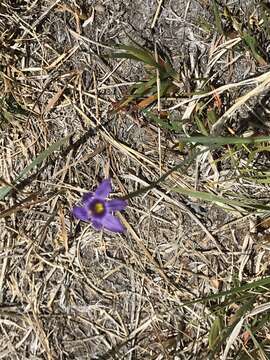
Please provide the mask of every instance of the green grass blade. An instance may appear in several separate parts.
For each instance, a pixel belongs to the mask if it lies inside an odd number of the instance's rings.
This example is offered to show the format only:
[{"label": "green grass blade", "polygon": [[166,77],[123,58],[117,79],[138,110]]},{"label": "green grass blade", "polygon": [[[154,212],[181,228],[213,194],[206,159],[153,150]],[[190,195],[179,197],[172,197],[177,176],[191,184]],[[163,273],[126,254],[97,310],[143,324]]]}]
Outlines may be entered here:
[{"label": "green grass blade", "polygon": [[212,300],[218,299],[225,296],[229,296],[249,290],[254,290],[260,287],[266,286],[269,285],[270,287],[270,276],[268,276],[268,277],[245,284],[241,286],[235,287],[229,290],[220,292],[215,294],[212,294],[208,296],[194,300],[183,303],[181,306],[186,306],[200,302],[206,302]]},{"label": "green grass blade", "polygon": [[260,55],[260,51],[258,43],[255,37],[248,33],[249,32],[244,32],[242,38],[247,47],[249,48],[250,52],[254,58],[260,65],[265,66],[267,65],[267,63],[264,58]]},{"label": "green grass blade", "polygon": [[144,82],[139,84],[134,92],[134,96],[135,95],[141,96],[145,94],[151,90],[153,93],[156,89],[156,78],[151,78],[146,82]]},{"label": "green grass blade", "polygon": [[[60,147],[69,139],[71,135],[69,135],[64,138],[58,141],[51,145],[36,157],[29,165],[25,167],[23,171],[18,175],[14,181],[15,183],[25,176],[25,175],[37,166],[41,164],[44,160]],[[6,186],[0,189],[0,200],[1,200],[12,190],[12,186]]]},{"label": "green grass blade", "polygon": [[[234,316],[234,320],[232,324],[228,326],[223,328],[222,332],[220,334],[220,338],[218,342],[215,345],[213,349],[210,357],[209,360],[215,359],[216,358],[216,354],[220,351],[221,346],[225,344],[226,341],[228,345],[229,340],[233,333],[239,325],[242,327],[244,319],[243,317],[251,310],[254,305],[255,300],[256,302],[256,297],[254,296],[253,298],[246,302],[241,306],[239,308]],[[227,352],[230,349],[228,348]]]},{"label": "green grass blade", "polygon": [[261,356],[259,357],[262,359],[269,359],[269,357],[268,357],[260,343],[258,342],[254,334],[248,325],[246,323],[245,327],[246,331],[248,331],[255,346],[255,348]]},{"label": "green grass blade", "polygon": [[216,145],[243,144],[256,144],[264,142],[270,142],[270,136],[249,137],[245,138],[241,137],[233,137],[211,136],[192,136],[190,137],[181,137],[179,140],[180,143],[194,143],[206,145]]},{"label": "green grass blade", "polygon": [[270,211],[270,206],[254,203],[249,199],[245,198],[240,199],[242,200],[237,200],[227,199],[216,195],[210,194],[206,192],[195,191],[187,189],[180,187],[175,187],[172,191],[180,193],[180,194],[189,196],[200,199],[201,200],[211,202],[220,203],[231,206],[235,206],[245,208],[262,210],[266,210]]},{"label": "green grass blade", "polygon": [[138,61],[138,58],[135,56],[131,54],[123,52],[119,53],[121,52],[116,52],[118,53],[114,53],[110,55],[110,58],[123,58],[130,59]]},{"label": "green grass blade", "polygon": [[157,185],[165,180],[169,177],[172,173],[181,169],[181,171],[186,171],[193,162],[199,155],[203,154],[206,150],[201,150],[203,151],[193,151],[188,158],[187,158],[173,167],[155,181],[153,182],[149,185],[145,187],[143,187],[137,190],[132,193],[130,193],[124,197],[122,198],[127,200],[138,196],[156,187]]},{"label": "green grass blade", "polygon": [[216,0],[212,0],[213,11],[215,19],[216,28],[221,35],[224,35],[220,13],[218,8],[218,4],[217,4]]},{"label": "green grass blade", "polygon": [[262,12],[263,24],[264,29],[268,35],[269,37],[270,33],[270,9],[269,4],[263,3],[263,2],[258,6],[261,7]]},{"label": "green grass blade", "polygon": [[217,316],[213,322],[209,331],[208,338],[208,340],[209,348],[213,350],[214,349],[216,344],[219,340],[220,338],[221,332],[224,326],[222,319],[220,316]]},{"label": "green grass blade", "polygon": [[[154,55],[153,55],[149,52],[146,50],[138,48],[133,46],[125,45],[118,45],[117,48],[125,51],[121,54],[125,54],[129,56],[134,59],[136,59],[154,67],[157,68],[161,69],[161,67],[155,60]],[[118,55],[120,54],[119,52]]]}]

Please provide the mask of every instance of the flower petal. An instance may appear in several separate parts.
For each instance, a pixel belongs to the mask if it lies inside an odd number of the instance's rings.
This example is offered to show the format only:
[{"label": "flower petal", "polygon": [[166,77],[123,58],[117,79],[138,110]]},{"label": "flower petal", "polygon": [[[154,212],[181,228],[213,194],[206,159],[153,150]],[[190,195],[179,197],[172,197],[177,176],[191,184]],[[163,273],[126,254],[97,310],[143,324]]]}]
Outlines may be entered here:
[{"label": "flower petal", "polygon": [[91,192],[87,192],[89,193],[85,193],[82,198],[82,202],[84,206],[89,207],[90,204],[94,194]]},{"label": "flower petal", "polygon": [[89,215],[89,214],[88,210],[84,207],[74,206],[72,210],[72,213],[74,217],[83,221],[88,221],[90,220]]},{"label": "flower petal", "polygon": [[98,197],[102,198],[100,199],[105,199],[109,195],[112,190],[111,183],[111,179],[109,178],[104,180],[103,180],[96,190],[95,192],[95,196]]},{"label": "flower petal", "polygon": [[119,219],[111,214],[107,213],[103,218],[102,221],[103,227],[110,231],[118,233],[124,232],[125,230],[124,226],[122,224]]},{"label": "flower petal", "polygon": [[100,221],[95,219],[96,220],[92,220],[92,224],[95,229],[97,230],[101,230],[103,226],[101,222]]},{"label": "flower petal", "polygon": [[122,199],[114,199],[106,202],[106,206],[107,210],[112,212],[116,211],[120,211],[125,209],[127,205],[127,201],[126,201]]}]

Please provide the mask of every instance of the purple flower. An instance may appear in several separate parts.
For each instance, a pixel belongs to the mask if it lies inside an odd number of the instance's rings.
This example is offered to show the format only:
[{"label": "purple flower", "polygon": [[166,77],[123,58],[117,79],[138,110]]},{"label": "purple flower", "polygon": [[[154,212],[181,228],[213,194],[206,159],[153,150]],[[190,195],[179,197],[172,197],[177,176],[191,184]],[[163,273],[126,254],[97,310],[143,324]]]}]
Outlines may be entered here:
[{"label": "purple flower", "polygon": [[103,180],[94,193],[90,192],[83,195],[82,202],[82,206],[75,206],[72,210],[73,216],[83,221],[87,222],[91,222],[94,228],[98,230],[104,228],[113,232],[119,233],[126,231],[119,219],[112,214],[113,212],[118,211],[124,210],[127,205],[126,201],[121,199],[105,200],[112,191],[111,182],[110,178]]}]

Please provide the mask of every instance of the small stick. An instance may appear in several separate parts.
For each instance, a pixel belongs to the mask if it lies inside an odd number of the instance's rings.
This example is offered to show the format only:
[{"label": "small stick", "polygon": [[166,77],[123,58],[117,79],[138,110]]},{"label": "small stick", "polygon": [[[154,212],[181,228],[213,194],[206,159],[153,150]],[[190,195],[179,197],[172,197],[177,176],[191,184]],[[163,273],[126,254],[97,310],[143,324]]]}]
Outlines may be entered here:
[{"label": "small stick", "polygon": [[157,20],[160,13],[161,8],[163,1],[164,0],[159,0],[158,6],[157,7],[156,12],[153,19],[151,26],[151,28],[152,30],[155,26]]},{"label": "small stick", "polygon": [[[160,117],[161,106],[160,97],[160,77],[159,70],[157,67],[156,71],[156,75],[157,91],[157,100],[158,114],[159,119]],[[161,177],[162,171],[162,164],[161,145],[161,131],[159,126],[158,129],[158,141],[159,159],[159,171]],[[158,64],[159,62],[159,61],[156,43],[155,44],[155,59]]]}]

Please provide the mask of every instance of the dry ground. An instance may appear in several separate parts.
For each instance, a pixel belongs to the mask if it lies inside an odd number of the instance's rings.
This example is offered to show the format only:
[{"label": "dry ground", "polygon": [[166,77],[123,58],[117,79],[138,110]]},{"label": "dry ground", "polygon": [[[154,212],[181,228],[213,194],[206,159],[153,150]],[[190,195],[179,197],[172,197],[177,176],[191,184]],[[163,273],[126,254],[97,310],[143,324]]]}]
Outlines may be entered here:
[{"label": "dry ground", "polygon": [[[149,184],[186,157],[173,146],[178,135],[162,131],[133,112],[113,112],[113,104],[128,92],[128,85],[143,78],[146,73],[142,65],[128,60],[106,58],[116,43],[130,43],[130,36],[146,48],[153,49],[154,44],[170,57],[176,70],[181,71],[186,79],[207,76],[218,45],[218,36],[209,33],[201,27],[202,20],[213,22],[208,0],[171,0],[165,1],[143,0],[124,1],[120,0],[47,0],[19,1],[4,0],[0,5],[1,82],[0,163],[1,186],[10,185],[27,165],[53,143],[70,135],[56,151],[26,174],[16,188],[0,201],[0,359],[208,359],[208,333],[215,317],[210,307],[200,303],[182,306],[183,302],[228,289],[237,281],[267,274],[270,250],[251,227],[254,216],[240,211],[230,212],[216,206],[171,193],[170,189],[178,185],[190,188],[201,186],[205,189],[216,180],[216,174],[204,157],[199,159],[205,164],[198,172],[198,162],[187,169],[173,173],[154,189],[131,199],[128,207],[121,217],[128,231],[123,235],[95,231],[90,224],[75,221],[69,213],[84,192],[94,189],[104,177],[112,176],[115,197],[121,197]],[[211,71],[218,86],[243,80],[256,73],[250,55],[237,57],[233,58],[222,57],[213,62]],[[244,194],[256,193],[259,198],[267,197],[267,186],[255,188],[247,181],[241,184],[225,181],[231,168],[220,168],[219,179],[223,192],[234,191]],[[240,337],[227,358],[233,359],[240,348],[247,346]],[[161,104],[166,109],[177,105],[181,99],[173,98]],[[188,105],[183,105],[174,110],[173,117],[182,116]],[[234,90],[231,98],[241,95],[242,88]],[[244,2],[243,7],[252,6],[253,2]]]}]

